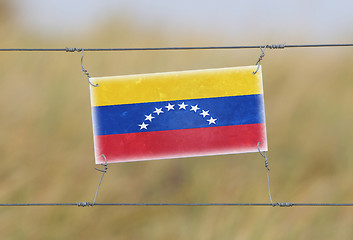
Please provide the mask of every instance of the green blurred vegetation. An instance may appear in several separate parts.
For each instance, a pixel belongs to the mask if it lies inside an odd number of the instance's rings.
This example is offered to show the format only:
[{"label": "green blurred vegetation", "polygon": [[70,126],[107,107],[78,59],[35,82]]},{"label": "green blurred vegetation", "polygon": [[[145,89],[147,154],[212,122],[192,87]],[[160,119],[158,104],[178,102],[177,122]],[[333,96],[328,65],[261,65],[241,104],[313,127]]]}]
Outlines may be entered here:
[{"label": "green blurred vegetation", "polygon": [[[0,120],[0,149],[2,156],[0,175],[1,182],[0,201],[4,203],[92,201],[101,174],[94,170],[94,162],[89,95],[89,86],[80,68],[80,53],[11,53],[1,52],[0,57],[0,99],[1,103]],[[337,203],[353,201],[351,188],[353,164],[351,146],[353,142],[353,93],[352,49],[346,48],[292,49],[267,51],[263,64],[263,68],[272,194],[274,201],[313,202],[328,202]],[[220,207],[99,207],[89,208],[67,207],[1,207],[0,212],[0,239],[350,239],[353,233],[353,220],[350,208],[304,208]],[[98,195],[97,202],[268,202],[266,177],[263,159],[258,153],[249,154],[114,164],[110,165]],[[195,36],[191,33],[172,40],[159,29],[140,29],[128,18],[114,19],[98,30],[68,39],[53,38],[37,35],[18,27],[11,19],[10,11],[5,3],[0,6],[0,25],[1,47],[137,47],[211,45],[217,44],[217,36]],[[249,65],[253,65],[260,54],[259,50],[210,51],[85,53],[84,64],[92,76],[104,76]]]}]

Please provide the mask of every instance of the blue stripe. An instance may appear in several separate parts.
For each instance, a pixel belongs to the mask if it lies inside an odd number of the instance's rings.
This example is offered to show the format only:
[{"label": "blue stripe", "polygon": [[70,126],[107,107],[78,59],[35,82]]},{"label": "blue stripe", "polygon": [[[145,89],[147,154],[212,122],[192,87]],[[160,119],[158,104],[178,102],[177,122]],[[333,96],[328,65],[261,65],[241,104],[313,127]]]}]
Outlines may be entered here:
[{"label": "blue stripe", "polygon": [[[119,134],[152,131],[158,131],[182,129],[186,129],[211,127],[250,124],[265,123],[263,94],[254,95],[236,96],[186,100],[170,101],[146,103],[92,107],[94,135],[102,135]],[[187,105],[186,110],[180,108],[179,104],[184,103]],[[169,111],[166,107],[169,104],[174,105],[174,109]],[[156,108],[162,108],[163,113],[157,115]],[[147,129],[140,129],[142,123],[148,124]],[[191,106],[197,106],[199,109],[195,112],[191,110]],[[207,111],[209,115],[202,117],[202,110]],[[215,124],[206,121],[212,118],[216,119]],[[151,122],[145,118],[150,115],[153,117]]]}]

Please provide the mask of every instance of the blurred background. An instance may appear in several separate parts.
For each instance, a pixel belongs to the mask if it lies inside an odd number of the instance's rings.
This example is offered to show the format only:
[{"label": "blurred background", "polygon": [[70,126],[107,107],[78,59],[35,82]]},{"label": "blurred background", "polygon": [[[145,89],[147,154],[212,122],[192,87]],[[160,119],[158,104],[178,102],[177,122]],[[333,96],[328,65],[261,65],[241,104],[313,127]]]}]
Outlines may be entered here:
[{"label": "blurred background", "polygon": [[[136,0],[104,1],[50,0],[0,0],[0,48],[63,48],[67,47],[90,48],[132,47],[207,46],[238,45],[352,43],[353,2],[347,0],[251,1],[203,0],[188,1]],[[5,203],[93,201],[94,196],[101,174],[95,170],[89,94],[89,85],[81,70],[80,53],[50,52],[0,52],[0,123],[1,181],[0,202]],[[262,63],[263,69],[272,197],[275,202],[321,202],[338,203],[353,202],[352,181],[353,103],[353,48],[332,48],[268,50]],[[292,208],[246,207],[0,207],[0,239],[351,239],[353,232],[352,208],[344,207],[298,207]],[[97,202],[269,202],[264,161],[258,153],[247,154],[111,164],[101,186]],[[169,52],[86,52],[83,63],[92,77],[253,65],[262,52],[255,50],[175,51]]]}]

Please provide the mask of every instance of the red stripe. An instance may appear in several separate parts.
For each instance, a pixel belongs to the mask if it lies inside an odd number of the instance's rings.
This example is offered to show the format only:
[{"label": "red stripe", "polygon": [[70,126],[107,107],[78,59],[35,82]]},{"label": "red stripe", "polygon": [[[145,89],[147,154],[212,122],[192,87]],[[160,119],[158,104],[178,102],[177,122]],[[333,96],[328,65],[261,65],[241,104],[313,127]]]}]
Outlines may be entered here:
[{"label": "red stripe", "polygon": [[260,149],[267,152],[266,132],[264,123],[260,124],[239,125],[231,126],[216,127],[163,131],[107,135],[95,136],[95,141],[96,163],[103,163],[103,159],[100,154],[104,154],[109,162],[120,162],[159,159],[198,156],[224,154],[236,153],[253,152],[257,151],[257,143],[261,141]]}]

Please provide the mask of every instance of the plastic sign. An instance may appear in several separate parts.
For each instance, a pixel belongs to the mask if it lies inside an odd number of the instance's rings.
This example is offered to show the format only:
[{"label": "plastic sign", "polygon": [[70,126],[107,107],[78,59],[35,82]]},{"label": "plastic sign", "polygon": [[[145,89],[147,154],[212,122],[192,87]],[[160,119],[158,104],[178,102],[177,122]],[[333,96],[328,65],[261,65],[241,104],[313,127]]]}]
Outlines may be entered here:
[{"label": "plastic sign", "polygon": [[260,151],[267,151],[267,144],[265,118],[262,76],[261,69],[254,75],[257,66],[242,67],[149,74],[110,77],[90,78],[91,82],[99,87],[90,86],[93,123],[94,145],[97,164],[105,162],[102,153],[106,156],[108,163],[200,156],[252,152],[258,151],[256,143],[261,142]]}]

